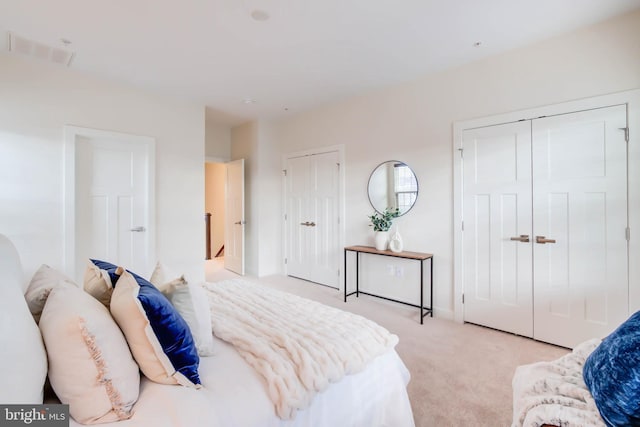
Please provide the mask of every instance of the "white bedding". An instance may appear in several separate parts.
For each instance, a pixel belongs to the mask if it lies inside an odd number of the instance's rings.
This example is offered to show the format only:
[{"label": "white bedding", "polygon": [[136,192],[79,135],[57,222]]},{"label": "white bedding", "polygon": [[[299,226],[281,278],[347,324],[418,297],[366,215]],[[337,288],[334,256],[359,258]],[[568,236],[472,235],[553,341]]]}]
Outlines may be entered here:
[{"label": "white bedding", "polygon": [[[204,387],[200,390],[177,386],[170,386],[153,383],[143,377],[139,399],[134,407],[135,413],[130,420],[101,425],[107,427],[178,427],[335,427],[406,427],[414,426],[413,416],[406,390],[411,375],[395,351],[391,350],[371,362],[362,372],[344,377],[340,382],[333,384],[325,391],[316,395],[310,407],[298,412],[295,420],[282,420],[277,416],[273,405],[268,396],[265,381],[244,360],[232,346],[214,337],[216,352],[214,356],[201,358],[199,373]],[[70,426],[81,426],[72,420]]]},{"label": "white bedding", "polygon": [[250,365],[266,380],[268,393],[276,409],[276,413],[283,419],[294,419],[299,410],[307,408],[316,394],[347,375],[362,371],[372,360],[395,346],[399,338],[377,324],[363,317],[310,300],[238,279],[206,284],[210,306],[213,331],[216,336],[232,344]]}]

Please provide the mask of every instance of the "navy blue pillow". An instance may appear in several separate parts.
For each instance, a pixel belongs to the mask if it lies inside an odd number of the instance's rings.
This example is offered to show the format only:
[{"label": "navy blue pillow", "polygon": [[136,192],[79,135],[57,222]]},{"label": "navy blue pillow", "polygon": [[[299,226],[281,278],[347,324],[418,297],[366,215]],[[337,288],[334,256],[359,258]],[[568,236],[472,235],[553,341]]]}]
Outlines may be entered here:
[{"label": "navy blue pillow", "polygon": [[[127,310],[122,306],[131,302],[129,297],[137,299],[142,307],[149,324],[164,353],[171,363],[173,370],[181,374],[177,376],[172,372],[166,372],[174,377],[180,384],[199,386],[201,382],[198,374],[199,358],[191,332],[186,322],[165,296],[152,284],[140,276],[127,270],[138,286],[132,293],[116,294],[116,290],[112,299],[110,308],[115,319],[121,328],[142,371],[152,380],[158,380],[157,371],[149,376],[147,368],[148,364],[142,361],[147,355],[139,352],[148,350],[132,344],[132,342],[139,342],[139,335],[142,331],[130,324],[131,320]],[[91,260],[97,267],[107,271],[117,291],[121,276],[115,273],[118,267],[110,263],[98,260]],[[127,279],[128,275],[122,274],[123,279]],[[133,284],[127,281],[127,287]],[[183,382],[183,378],[187,379],[188,383]]]},{"label": "navy blue pillow", "polygon": [[583,370],[583,378],[591,393],[602,417],[608,426],[640,426],[640,312],[639,310],[607,337],[601,343],[586,360]]}]

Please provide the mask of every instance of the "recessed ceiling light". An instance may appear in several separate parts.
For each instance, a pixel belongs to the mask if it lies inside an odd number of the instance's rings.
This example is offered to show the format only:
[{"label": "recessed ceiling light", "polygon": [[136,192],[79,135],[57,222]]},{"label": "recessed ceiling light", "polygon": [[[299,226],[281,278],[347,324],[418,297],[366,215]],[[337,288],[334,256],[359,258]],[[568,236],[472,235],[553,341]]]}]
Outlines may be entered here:
[{"label": "recessed ceiling light", "polygon": [[269,15],[266,11],[258,9],[254,9],[256,10],[251,11],[250,16],[256,21],[260,21],[260,22],[268,20],[270,16]]},{"label": "recessed ceiling light", "polygon": [[246,104],[254,104],[257,102],[254,99],[250,98],[245,98],[244,100],[243,98],[243,103]]}]

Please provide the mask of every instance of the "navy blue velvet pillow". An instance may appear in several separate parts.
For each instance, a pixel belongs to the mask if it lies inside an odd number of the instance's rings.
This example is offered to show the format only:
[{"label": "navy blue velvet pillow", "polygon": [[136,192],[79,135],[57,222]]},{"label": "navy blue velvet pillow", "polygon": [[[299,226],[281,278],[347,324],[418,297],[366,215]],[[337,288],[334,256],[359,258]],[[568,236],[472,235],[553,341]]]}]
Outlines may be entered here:
[{"label": "navy blue velvet pillow", "polygon": [[[144,374],[153,381],[167,384],[176,383],[188,386],[199,386],[201,382],[198,374],[199,358],[191,332],[186,322],[163,294],[148,281],[136,274],[129,271],[118,270],[117,266],[104,261],[90,260],[98,267],[108,272],[115,287],[111,300],[110,311],[123,332],[134,356]],[[150,326],[151,331],[145,331]]]},{"label": "navy blue velvet pillow", "polygon": [[591,393],[602,417],[608,426],[640,426],[640,311],[633,315],[606,338],[601,343],[586,360],[583,370],[583,378]]}]

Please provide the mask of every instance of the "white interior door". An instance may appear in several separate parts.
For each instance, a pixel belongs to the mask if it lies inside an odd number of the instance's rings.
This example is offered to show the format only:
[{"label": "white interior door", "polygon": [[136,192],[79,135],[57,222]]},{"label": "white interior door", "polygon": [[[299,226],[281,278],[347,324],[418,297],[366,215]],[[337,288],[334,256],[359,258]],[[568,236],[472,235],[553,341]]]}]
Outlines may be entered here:
[{"label": "white interior door", "polygon": [[148,143],[107,134],[103,136],[78,136],[75,145],[75,169],[76,173],[75,190],[76,199],[75,214],[75,244],[76,252],[75,271],[77,279],[82,277],[88,258],[102,259],[146,274],[150,264],[150,196],[149,192],[150,170],[150,147]]},{"label": "white interior door", "polygon": [[289,158],[287,162],[286,197],[287,274],[336,288],[339,288],[339,271],[340,259],[339,236],[339,155],[337,151]]},{"label": "white interior door", "polygon": [[286,267],[288,275],[310,280],[311,267],[310,250],[310,240],[309,235],[314,230],[309,225],[311,215],[310,202],[310,181],[309,177],[311,165],[310,156],[288,158],[286,168],[286,225],[287,244]]},{"label": "white interior door", "polygon": [[529,337],[533,335],[532,306],[532,297],[531,218],[531,123],[527,121],[467,130],[463,134],[464,165],[463,176],[464,242],[464,320]]},{"label": "white interior door", "polygon": [[549,243],[534,243],[534,295],[535,301],[534,326],[536,339],[569,347],[593,337],[604,337],[628,317],[628,260],[626,235],[627,219],[627,149],[624,130],[627,126],[626,117],[626,106],[617,106],[533,120],[533,185],[534,239],[550,239]]},{"label": "white interior door", "polygon": [[244,159],[227,162],[225,189],[225,243],[224,258],[225,268],[241,275],[244,275],[245,263],[244,257],[245,224],[244,201]]}]

